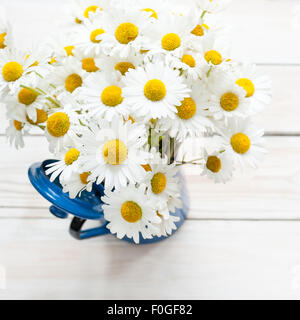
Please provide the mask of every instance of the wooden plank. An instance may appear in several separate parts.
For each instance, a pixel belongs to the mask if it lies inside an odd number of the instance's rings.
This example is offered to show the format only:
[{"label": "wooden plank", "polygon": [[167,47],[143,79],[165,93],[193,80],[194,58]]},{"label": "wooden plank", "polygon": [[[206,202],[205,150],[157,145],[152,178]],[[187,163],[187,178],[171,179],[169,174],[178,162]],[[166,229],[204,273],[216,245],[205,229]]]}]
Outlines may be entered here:
[{"label": "wooden plank", "polygon": [[215,184],[207,179],[196,177],[194,168],[186,168],[185,171],[188,176],[188,187],[191,198],[191,208],[190,217],[205,219],[215,219],[219,218],[230,219],[300,219],[300,196],[298,191],[300,182],[300,170],[298,164],[300,160],[300,142],[299,137],[268,137],[266,141],[268,153],[260,169],[256,170],[247,169],[243,172],[236,172],[235,178],[226,185]]},{"label": "wooden plank", "polygon": [[221,222],[187,221],[173,238],[153,245],[137,247],[118,240],[111,236],[80,242],[73,239],[67,234],[67,222],[55,220],[31,220],[1,219],[0,248],[0,270],[6,273],[6,290],[0,290],[0,299],[154,299],[219,299],[300,299],[299,275],[300,255],[300,222]]},{"label": "wooden plank", "polygon": [[229,37],[232,36],[232,56],[237,59],[251,62],[262,63],[282,63],[293,64],[300,63],[300,42],[294,40],[298,38],[300,25],[300,17],[299,2],[292,0],[279,0],[275,1],[265,0],[256,0],[252,1],[242,0],[233,0],[226,13],[226,26],[230,27]]},{"label": "wooden plank", "polygon": [[[280,0],[276,1],[262,0],[254,0],[250,1],[242,0],[233,0],[227,11],[221,15],[221,21],[225,28],[229,27],[228,34],[233,46],[232,51],[232,57],[258,63],[300,63],[300,45],[298,40],[300,22],[299,5],[295,0]],[[35,0],[28,0],[25,2],[21,0],[2,0],[1,4],[7,8],[8,16],[13,23],[16,32],[18,44],[24,47],[29,47],[33,40],[41,42],[41,39],[45,41],[48,36],[59,34],[59,27],[52,22],[58,19],[58,13],[62,12],[62,2],[58,0],[47,1]],[[178,0],[179,3],[184,3],[184,0]]]},{"label": "wooden plank", "polygon": [[26,149],[17,150],[9,146],[4,137],[0,137],[1,153],[2,154],[0,162],[0,173],[1,177],[0,182],[0,207],[24,207],[26,208],[46,206],[47,202],[38,195],[30,184],[27,175],[27,170],[31,164],[42,161],[51,157],[51,156],[48,150],[48,145],[46,142],[44,137],[26,137]]},{"label": "wooden plank", "polygon": [[[300,196],[298,191],[300,186],[300,172],[299,168],[300,158],[300,137],[270,137],[266,139],[269,152],[261,168],[257,171],[249,169],[242,173],[238,172],[234,180],[225,185],[217,185],[199,175],[200,170],[196,167],[184,169],[187,179],[187,184],[191,200],[191,210],[188,216],[192,219],[300,219]],[[17,151],[2,143],[4,138],[0,138],[4,156],[0,160],[0,209],[0,217],[16,217],[16,212],[9,208],[25,208],[21,216],[30,217],[45,216],[43,211],[38,210],[42,208],[48,208],[49,204],[36,192],[30,184],[27,177],[27,169],[30,164],[47,159],[49,156],[46,145],[42,137],[27,137],[27,148],[21,151]],[[21,212],[17,210],[17,217]]]},{"label": "wooden plank", "polygon": [[256,117],[254,120],[257,121],[257,126],[264,128],[266,134],[274,132],[279,133],[277,132],[299,133],[300,131],[299,121],[297,119],[300,112],[299,103],[297,93],[297,80],[300,76],[300,66],[281,66],[259,66],[258,71],[259,73],[268,75],[272,82],[273,100],[271,104],[265,108],[264,112]]},{"label": "wooden plank", "polygon": [[[272,104],[266,107],[264,112],[255,118],[257,125],[265,129],[266,133],[280,132],[291,133],[299,133],[300,131],[299,121],[300,113],[298,91],[298,80],[300,76],[300,66],[282,66],[279,65],[275,66],[258,66],[258,72],[261,74],[266,74],[271,78],[273,85],[273,100]],[[4,134],[7,124],[5,113],[5,109],[2,105],[0,108],[0,134]],[[42,130],[39,129],[31,131],[32,134],[42,134]]]}]

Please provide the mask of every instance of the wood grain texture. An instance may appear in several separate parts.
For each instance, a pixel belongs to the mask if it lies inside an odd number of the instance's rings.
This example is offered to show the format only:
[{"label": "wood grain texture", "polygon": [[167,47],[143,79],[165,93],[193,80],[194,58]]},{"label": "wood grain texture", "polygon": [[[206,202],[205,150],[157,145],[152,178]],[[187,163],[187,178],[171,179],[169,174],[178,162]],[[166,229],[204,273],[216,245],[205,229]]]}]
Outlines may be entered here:
[{"label": "wood grain texture", "polygon": [[[299,1],[295,0],[233,0],[226,12],[220,16],[225,28],[230,27],[228,34],[232,40],[232,57],[258,63],[300,63],[300,48],[297,40],[299,35],[300,25]],[[1,4],[7,8],[8,15],[16,29],[17,42],[24,47],[30,47],[32,40],[41,41],[45,40],[46,35],[51,34],[55,35],[59,33],[59,27],[53,22],[57,21],[58,16],[58,12],[62,13],[62,1],[58,0],[26,0],[26,6],[24,0],[1,0]],[[186,4],[187,2],[183,0],[175,0]]]},{"label": "wood grain texture", "polygon": [[[38,195],[28,181],[27,170],[29,165],[50,157],[44,138],[35,135],[26,139],[26,150],[16,151],[7,145],[3,136],[5,125],[4,109],[0,106],[0,281],[1,271],[6,270],[6,289],[2,290],[0,285],[0,299],[211,299],[300,299],[300,148],[300,138],[298,86],[300,74],[300,45],[299,41],[300,19],[299,0],[233,0],[232,6],[226,11],[225,26],[231,25],[230,34],[233,46],[233,58],[259,63],[259,72],[269,74],[273,82],[274,100],[257,121],[267,132],[279,135],[295,135],[286,137],[274,136],[266,139],[269,152],[263,165],[258,171],[248,171],[237,175],[234,181],[226,185],[217,185],[199,176],[197,168],[186,168],[185,173],[191,198],[191,208],[189,219],[172,239],[154,245],[138,247],[121,242],[111,236],[80,242],[73,240],[67,232],[69,220],[62,221],[51,217],[47,209],[49,204]],[[52,23],[61,7],[61,0],[1,0],[1,4],[7,7],[10,18],[15,28],[18,46],[29,47],[33,39],[44,39],[49,32],[58,34],[58,28]]]},{"label": "wood grain texture", "polygon": [[[266,141],[269,152],[260,170],[248,170],[244,172],[237,171],[235,179],[227,184],[215,184],[211,181],[201,176],[199,168],[193,166],[184,169],[191,200],[191,210],[188,216],[192,219],[300,219],[300,196],[299,192],[300,178],[300,137],[268,137]],[[25,208],[24,217],[39,217],[37,208],[46,208],[50,205],[36,192],[30,184],[27,177],[27,169],[32,163],[41,161],[50,157],[43,137],[30,137],[26,138],[27,147],[20,151],[15,150],[4,143],[4,137],[0,138],[4,156],[0,160],[0,208]],[[9,217],[12,212],[1,209],[0,216]]]},{"label": "wood grain texture", "polygon": [[187,221],[172,239],[153,245],[139,247],[118,241],[112,235],[88,241],[78,242],[70,238],[66,232],[68,222],[51,219],[41,220],[8,219],[0,223],[5,222],[5,227],[0,234],[0,265],[7,270],[6,290],[0,290],[0,299],[142,299],[276,299],[300,299],[299,279],[300,251],[300,222],[293,223],[257,222],[213,222]]}]

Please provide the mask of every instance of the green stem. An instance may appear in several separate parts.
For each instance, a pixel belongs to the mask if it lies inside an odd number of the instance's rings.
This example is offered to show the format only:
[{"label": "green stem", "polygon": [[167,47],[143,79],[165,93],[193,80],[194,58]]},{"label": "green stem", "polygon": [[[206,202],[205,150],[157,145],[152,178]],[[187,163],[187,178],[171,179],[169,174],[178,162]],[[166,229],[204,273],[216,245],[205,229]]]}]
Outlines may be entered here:
[{"label": "green stem", "polygon": [[198,165],[200,164],[196,162],[199,161],[203,160],[203,158],[197,158],[199,159],[194,159],[190,161],[182,161],[182,162],[175,165],[179,166],[185,165],[187,164]]},{"label": "green stem", "polygon": [[41,95],[41,93],[35,89],[31,87],[23,86],[25,85],[20,85],[20,87],[30,91],[36,94],[37,95]]},{"label": "green stem", "polygon": [[41,130],[45,131],[46,126],[38,125],[38,126]]},{"label": "green stem", "polygon": [[207,77],[209,77],[212,70],[212,66],[210,66],[210,68],[207,73]]},{"label": "green stem", "polygon": [[58,102],[53,99],[54,98],[49,97],[45,98],[52,103],[56,108],[61,108],[61,107]]},{"label": "green stem", "polygon": [[208,11],[204,10],[201,16],[201,19],[203,19],[205,15],[207,12]]},{"label": "green stem", "polygon": [[174,138],[170,138],[170,164],[173,164],[175,161],[175,140]]}]

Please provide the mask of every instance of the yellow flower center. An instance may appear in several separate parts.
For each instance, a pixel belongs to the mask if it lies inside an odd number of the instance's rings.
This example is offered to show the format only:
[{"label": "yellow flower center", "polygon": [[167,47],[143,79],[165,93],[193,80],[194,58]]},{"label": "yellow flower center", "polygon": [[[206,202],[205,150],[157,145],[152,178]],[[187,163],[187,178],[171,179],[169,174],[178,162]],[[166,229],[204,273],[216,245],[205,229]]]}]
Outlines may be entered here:
[{"label": "yellow flower center", "polygon": [[157,19],[158,19],[158,16],[155,10],[148,8],[141,10],[143,11],[152,13],[151,17]]},{"label": "yellow flower center", "polygon": [[123,101],[122,93],[122,89],[120,87],[116,86],[110,86],[106,88],[105,88],[102,93],[101,95],[101,99],[104,105],[111,107],[114,107],[122,103]]},{"label": "yellow flower center", "polygon": [[78,156],[79,158],[80,152],[75,148],[73,148],[69,150],[65,155],[65,163],[67,166],[72,165],[77,159],[78,161]]},{"label": "yellow flower center", "polygon": [[[39,63],[40,62],[36,61],[34,63],[30,65],[30,67],[34,67],[39,65]],[[26,60],[31,56],[29,54],[27,55],[25,60]]]},{"label": "yellow flower center", "polygon": [[24,88],[23,89],[22,88],[18,94],[18,101],[22,104],[26,105],[27,106],[32,104],[36,99],[38,95],[34,92],[31,90]]},{"label": "yellow flower center", "polygon": [[17,131],[21,131],[23,127],[23,124],[20,122],[16,120],[15,119],[13,123],[14,125],[14,126]]},{"label": "yellow flower center", "polygon": [[177,113],[178,117],[184,120],[187,120],[191,118],[195,115],[197,108],[196,104],[192,98],[185,98],[182,102],[181,106],[177,106]]},{"label": "yellow flower center", "polygon": [[142,216],[142,210],[140,206],[135,202],[132,201],[128,201],[122,204],[121,211],[122,218],[126,221],[130,223],[135,223],[141,220]]},{"label": "yellow flower center", "polygon": [[67,56],[73,56],[73,52],[74,46],[70,45],[72,46],[68,46],[64,47],[65,53],[66,51]]},{"label": "yellow flower center", "polygon": [[233,135],[231,139],[231,145],[234,151],[240,154],[244,154],[248,152],[251,146],[251,142],[248,136],[242,133],[238,133],[234,135]]},{"label": "yellow flower center", "polygon": [[119,43],[123,44],[127,44],[136,39],[139,33],[139,30],[137,26],[131,23],[127,22],[128,23],[123,23],[118,26],[115,32],[115,36]]},{"label": "yellow flower center", "polygon": [[205,53],[205,60],[209,63],[211,62],[212,64],[217,65],[221,64],[223,60],[222,61],[222,56],[219,52],[214,50],[210,50]]},{"label": "yellow flower center", "polygon": [[13,61],[14,62],[9,62],[5,64],[2,70],[2,74],[4,79],[8,82],[12,82],[18,80],[23,74],[23,68],[21,64]]},{"label": "yellow flower center", "polygon": [[215,156],[211,156],[209,157],[208,157],[206,165],[207,169],[214,173],[218,173],[221,170],[222,166],[221,160],[217,157]]},{"label": "yellow flower center", "polygon": [[65,89],[69,92],[71,93],[79,87],[82,86],[83,80],[82,82],[82,78],[77,74],[72,74],[68,76],[65,81]]},{"label": "yellow flower center", "polygon": [[184,55],[183,54],[182,61],[182,62],[189,66],[189,67],[194,68],[196,66],[196,62],[194,58],[192,58],[194,57],[188,54]]},{"label": "yellow flower center", "polygon": [[75,23],[80,24],[83,22],[77,17],[75,19]]},{"label": "yellow flower center", "polygon": [[54,57],[52,57],[49,63],[52,65],[52,64],[56,63],[56,58]]},{"label": "yellow flower center", "polygon": [[220,102],[221,107],[225,110],[225,111],[230,112],[234,111],[239,105],[239,99],[237,95],[229,92],[222,95]]},{"label": "yellow flower center", "polygon": [[86,58],[82,60],[82,69],[86,71],[87,72],[95,72],[99,70],[100,69],[96,66],[95,61],[93,58]]},{"label": "yellow flower center", "polygon": [[107,142],[104,146],[102,151],[103,155],[104,158],[107,163],[111,165],[119,165],[123,163],[127,158],[128,151],[126,146],[122,141],[118,140],[112,140]]},{"label": "yellow flower center", "polygon": [[31,67],[35,67],[39,65],[39,63],[40,62],[36,61],[31,65],[29,66]]},{"label": "yellow flower center", "polygon": [[37,118],[36,122],[33,122],[27,115],[26,117],[27,121],[31,124],[33,125],[37,125],[46,122],[48,118],[48,113],[41,109],[36,109],[36,112]]},{"label": "yellow flower center", "polygon": [[197,25],[191,32],[193,35],[198,36],[203,36],[204,34],[204,30],[202,26],[201,25]]},{"label": "yellow flower center", "polygon": [[135,69],[135,67],[132,63],[128,62],[119,62],[121,63],[117,63],[114,68],[116,68],[114,69],[118,71],[124,76],[129,70],[130,69]]},{"label": "yellow flower center", "polygon": [[89,172],[85,172],[79,175],[79,176],[82,183],[83,184],[87,185],[88,183],[88,177],[89,177],[91,173]]},{"label": "yellow flower center", "polygon": [[129,121],[131,121],[132,125],[133,124],[135,123],[135,119],[131,116],[129,115],[127,120],[123,115],[123,119],[125,123]]},{"label": "yellow flower center", "polygon": [[177,34],[173,33],[168,33],[170,34],[167,34],[163,37],[161,42],[162,46],[162,48],[168,51],[172,51],[180,47],[181,43],[181,39]]},{"label": "yellow flower center", "polygon": [[144,165],[142,165],[142,166],[146,172],[151,172],[152,170],[151,166],[148,164]]},{"label": "yellow flower center", "polygon": [[62,112],[57,112],[50,116],[47,121],[47,129],[50,135],[54,137],[61,137],[65,135],[68,131],[70,127],[70,121],[68,115]]},{"label": "yellow flower center", "polygon": [[3,49],[7,46],[3,43],[5,42],[5,38],[7,34],[8,33],[1,33],[0,36],[0,49]]},{"label": "yellow flower center", "polygon": [[254,95],[255,91],[255,87],[253,83],[250,79],[245,78],[241,78],[236,81],[236,84],[243,88],[246,92],[246,97],[250,97]]},{"label": "yellow flower center", "polygon": [[92,31],[90,35],[90,38],[91,42],[95,43],[99,43],[102,41],[100,40],[95,39],[100,35],[106,32],[102,29],[97,29],[93,31]]},{"label": "yellow flower center", "polygon": [[147,99],[155,102],[160,101],[166,96],[166,92],[167,93],[165,84],[161,81],[156,79],[154,79],[147,82],[144,88],[144,93]]},{"label": "yellow flower center", "polygon": [[157,216],[162,219],[163,217],[164,216],[160,214],[159,211],[156,211]]},{"label": "yellow flower center", "polygon": [[154,175],[151,181],[152,192],[155,194],[159,194],[163,192],[165,189],[167,184],[167,180],[165,174],[159,172]]},{"label": "yellow flower center", "polygon": [[92,5],[85,9],[84,13],[84,17],[87,18],[89,18],[89,13],[91,12],[95,13],[99,7],[96,5]]}]

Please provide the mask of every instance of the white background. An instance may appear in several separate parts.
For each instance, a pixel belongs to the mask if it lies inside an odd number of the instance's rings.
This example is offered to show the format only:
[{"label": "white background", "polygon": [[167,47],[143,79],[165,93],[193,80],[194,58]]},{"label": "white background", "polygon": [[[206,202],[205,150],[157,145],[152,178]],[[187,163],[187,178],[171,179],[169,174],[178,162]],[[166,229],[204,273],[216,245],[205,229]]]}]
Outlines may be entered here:
[{"label": "white background", "polygon": [[[0,144],[0,265],[6,276],[6,290],[0,285],[0,299],[15,298],[62,299],[66,298],[91,299],[133,299],[142,298],[165,299],[284,298],[300,298],[300,120],[299,89],[300,67],[300,0],[235,0],[226,12],[226,23],[232,26],[231,31],[233,50],[232,57],[257,63],[259,70],[272,78],[274,91],[274,102],[256,121],[266,129],[269,153],[263,166],[258,171],[241,174],[232,182],[225,186],[217,185],[198,176],[197,169],[186,169],[188,185],[191,197],[191,210],[188,220],[177,234],[168,241],[145,247],[135,247],[117,240],[112,236],[78,243],[67,234],[69,221],[60,221],[51,217],[47,209],[48,203],[35,192],[28,182],[26,170],[31,163],[49,158],[46,141],[38,135],[28,136],[26,149],[18,152],[8,146],[3,135],[5,123],[1,109]],[[29,46],[33,39],[40,39],[59,32],[54,23],[57,13],[61,12],[61,0],[1,0],[15,29],[20,46]]]}]

